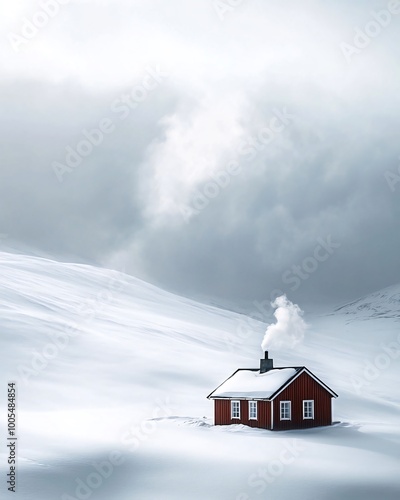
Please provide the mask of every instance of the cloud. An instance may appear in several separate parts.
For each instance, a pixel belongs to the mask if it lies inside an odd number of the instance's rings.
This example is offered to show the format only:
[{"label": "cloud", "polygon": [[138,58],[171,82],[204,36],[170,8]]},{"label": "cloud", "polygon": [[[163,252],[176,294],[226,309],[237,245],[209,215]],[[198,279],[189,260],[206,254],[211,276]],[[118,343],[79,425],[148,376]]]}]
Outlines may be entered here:
[{"label": "cloud", "polygon": [[[384,178],[385,171],[398,169],[398,80],[399,32],[391,25],[348,65],[340,50],[340,42],[351,42],[355,25],[365,25],[375,4],[367,1],[362,10],[342,1],[290,3],[246,1],[221,22],[211,6],[201,1],[187,2],[136,1],[94,2],[70,2],[19,55],[6,45],[0,49],[2,68],[0,135],[2,158],[0,166],[0,233],[8,234],[10,239],[51,253],[60,258],[79,259],[114,266],[124,265],[129,272],[183,294],[242,300],[269,300],[274,289],[289,294],[295,301],[346,300],[400,280],[400,270],[397,265],[400,236],[398,229],[400,191],[391,192]],[[113,118],[117,129],[59,184],[51,168],[52,162],[64,160],[66,145],[76,146],[84,129],[92,129],[104,117]],[[158,64],[169,74],[168,79],[122,121],[111,110],[112,103],[142,81],[146,66]],[[284,273],[313,253],[319,239],[331,235],[341,248],[294,290],[282,280]],[[240,173],[201,209],[185,221],[180,213],[232,159],[240,164]],[[277,110],[285,109],[295,117],[268,145],[261,142]],[[28,1],[4,19],[5,32],[19,29],[22,17],[35,13]]]},{"label": "cloud", "polygon": [[151,217],[162,218],[177,215],[182,219],[182,212],[190,203],[198,186],[210,179],[219,171],[225,160],[228,152],[235,157],[238,144],[244,133],[241,123],[244,106],[242,96],[231,92],[222,95],[218,92],[211,92],[207,95],[200,97],[189,114],[186,109],[181,109],[172,115],[164,118],[162,122],[165,132],[163,139],[150,146],[146,168],[150,170],[150,179],[147,185],[147,210]]}]

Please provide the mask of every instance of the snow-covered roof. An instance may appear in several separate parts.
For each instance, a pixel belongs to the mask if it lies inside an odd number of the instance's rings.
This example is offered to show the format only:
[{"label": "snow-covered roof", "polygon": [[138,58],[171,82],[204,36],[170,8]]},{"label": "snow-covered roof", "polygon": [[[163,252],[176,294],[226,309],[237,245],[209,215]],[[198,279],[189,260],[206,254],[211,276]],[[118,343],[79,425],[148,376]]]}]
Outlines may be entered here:
[{"label": "snow-covered roof", "polygon": [[248,370],[244,369],[236,371],[233,375],[218,387],[209,397],[214,398],[241,398],[268,399],[283,386],[298,372],[298,368],[284,368],[280,369],[273,369],[261,374],[258,370]]}]

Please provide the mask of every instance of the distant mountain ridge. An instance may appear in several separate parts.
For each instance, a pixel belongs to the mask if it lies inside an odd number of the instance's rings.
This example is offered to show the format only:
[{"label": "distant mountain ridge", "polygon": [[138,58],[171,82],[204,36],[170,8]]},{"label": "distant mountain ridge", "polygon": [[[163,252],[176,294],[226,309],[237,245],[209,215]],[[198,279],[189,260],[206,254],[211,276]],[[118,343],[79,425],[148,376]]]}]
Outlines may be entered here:
[{"label": "distant mountain ridge", "polygon": [[390,318],[400,318],[400,284],[397,284],[370,294],[357,300],[342,306],[336,309],[334,313],[339,313],[347,315],[352,319],[360,320]]}]

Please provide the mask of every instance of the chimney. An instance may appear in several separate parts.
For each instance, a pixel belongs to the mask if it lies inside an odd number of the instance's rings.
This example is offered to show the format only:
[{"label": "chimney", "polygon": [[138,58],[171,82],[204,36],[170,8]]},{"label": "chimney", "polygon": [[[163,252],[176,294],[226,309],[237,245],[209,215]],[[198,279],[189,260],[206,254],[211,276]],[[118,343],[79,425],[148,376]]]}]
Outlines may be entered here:
[{"label": "chimney", "polygon": [[265,359],[260,359],[260,374],[265,373],[270,370],[273,369],[273,359],[269,359],[268,356],[268,351],[265,351]]}]

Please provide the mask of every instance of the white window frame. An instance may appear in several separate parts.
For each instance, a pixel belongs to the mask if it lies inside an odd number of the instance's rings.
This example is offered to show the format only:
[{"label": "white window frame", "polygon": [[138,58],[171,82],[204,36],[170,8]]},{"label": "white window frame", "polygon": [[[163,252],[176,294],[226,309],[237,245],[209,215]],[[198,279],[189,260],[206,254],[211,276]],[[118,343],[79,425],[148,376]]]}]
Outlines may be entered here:
[{"label": "white window frame", "polygon": [[[234,419],[240,420],[241,416],[240,415],[240,401],[236,400],[231,400],[231,417],[232,421]],[[236,408],[237,408],[238,411],[237,412],[233,409]],[[236,415],[237,413],[237,417]]]},{"label": "white window frame", "polygon": [[[258,418],[258,405],[257,401],[248,401],[248,406],[249,420],[257,420]],[[255,416],[252,416],[252,408],[255,409]]]},{"label": "white window frame", "polygon": [[[291,401],[281,401],[280,404],[280,418],[281,422],[283,420],[290,421],[292,412],[291,411]],[[284,408],[286,408],[286,405],[288,405],[288,410],[289,417],[284,417],[282,416]]]},{"label": "white window frame", "polygon": [[[314,412],[315,403],[314,405],[314,400],[303,400],[303,418],[304,420],[308,419],[309,420],[313,420],[314,418],[315,410]],[[307,411],[306,413],[306,409],[308,403],[311,403],[311,416],[305,416],[307,412],[307,415],[309,414],[308,409],[307,407]]]}]

